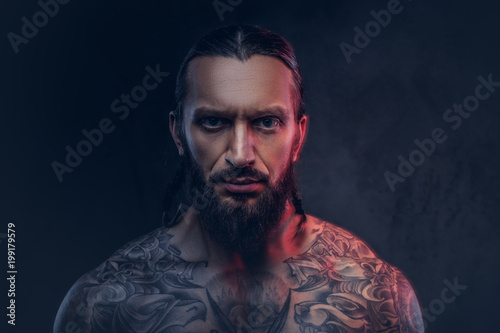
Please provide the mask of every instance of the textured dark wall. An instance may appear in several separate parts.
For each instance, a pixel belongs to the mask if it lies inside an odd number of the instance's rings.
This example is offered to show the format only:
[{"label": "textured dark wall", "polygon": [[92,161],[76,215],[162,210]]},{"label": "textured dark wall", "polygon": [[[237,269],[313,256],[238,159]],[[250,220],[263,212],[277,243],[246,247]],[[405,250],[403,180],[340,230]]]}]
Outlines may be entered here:
[{"label": "textured dark wall", "polygon": [[[60,7],[59,12],[15,53],[7,33],[21,34],[23,15],[30,19],[40,8],[35,0],[0,3],[0,59],[0,154],[1,158],[0,245],[5,254],[7,222],[15,221],[17,238],[17,325],[6,332],[51,331],[56,311],[67,290],[80,275],[98,265],[119,246],[160,224],[163,189],[176,167],[176,153],[168,131],[167,114],[173,103],[174,77],[180,63],[191,44],[204,33],[218,26],[234,23],[256,23],[283,35],[294,45],[305,80],[307,111],[311,119],[309,135],[299,168],[299,183],[307,212],[346,227],[365,239],[383,258],[402,269],[413,283],[424,308],[430,308],[428,332],[496,332],[499,265],[499,157],[500,87],[481,103],[477,109],[454,130],[442,120],[445,111],[474,93],[480,75],[500,82],[499,5],[492,1],[401,1],[402,11],[347,63],[339,45],[342,41],[353,45],[354,29],[374,19],[369,12],[385,9],[390,1],[242,1],[220,19],[211,1],[72,1]],[[52,161],[64,162],[66,144],[74,148],[84,137],[80,131],[94,129],[102,118],[109,118],[115,127],[88,156],[59,182],[51,166]],[[392,192],[383,176],[386,171],[397,173],[399,155],[407,158],[416,147],[413,141],[429,138],[434,128],[442,128],[448,138],[402,183],[397,183]],[[112,101],[141,83],[147,66],[156,67],[171,74],[122,120],[109,108]],[[446,304],[439,300],[447,282],[468,286],[454,301]],[[0,308],[7,306],[7,286],[4,279],[0,293]],[[0,315],[3,326],[7,317]]]}]

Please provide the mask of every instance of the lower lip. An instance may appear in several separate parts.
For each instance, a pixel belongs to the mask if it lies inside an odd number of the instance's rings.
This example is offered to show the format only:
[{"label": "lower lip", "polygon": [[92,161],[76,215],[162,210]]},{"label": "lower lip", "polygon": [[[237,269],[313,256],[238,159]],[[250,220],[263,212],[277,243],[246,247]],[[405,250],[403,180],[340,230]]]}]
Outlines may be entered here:
[{"label": "lower lip", "polygon": [[255,183],[243,184],[225,183],[224,185],[226,189],[230,192],[237,193],[249,193],[256,192],[262,189],[263,185],[262,183]]}]

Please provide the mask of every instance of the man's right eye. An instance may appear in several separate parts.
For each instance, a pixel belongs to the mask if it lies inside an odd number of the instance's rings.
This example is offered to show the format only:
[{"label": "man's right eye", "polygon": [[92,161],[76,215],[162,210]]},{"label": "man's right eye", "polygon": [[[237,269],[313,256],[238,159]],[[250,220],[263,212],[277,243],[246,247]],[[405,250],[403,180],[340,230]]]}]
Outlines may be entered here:
[{"label": "man's right eye", "polygon": [[205,129],[210,130],[215,130],[219,129],[227,123],[224,120],[224,119],[216,117],[208,117],[200,120],[199,122]]}]

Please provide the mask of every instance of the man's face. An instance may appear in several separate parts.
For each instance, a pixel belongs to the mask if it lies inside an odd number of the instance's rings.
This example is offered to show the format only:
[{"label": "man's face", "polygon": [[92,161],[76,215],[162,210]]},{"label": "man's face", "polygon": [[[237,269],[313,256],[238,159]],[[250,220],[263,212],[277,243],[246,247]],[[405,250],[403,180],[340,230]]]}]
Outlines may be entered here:
[{"label": "man's face", "polygon": [[[197,57],[189,64],[187,94],[184,103],[182,126],[185,136],[182,140],[176,136],[175,131],[171,124],[172,133],[178,146],[182,144],[187,145],[182,150],[189,155],[197,170],[196,174],[217,198],[217,206],[222,206],[233,215],[238,216],[234,209],[245,207],[247,213],[257,214],[269,205],[283,206],[289,196],[293,179],[288,179],[293,173],[291,164],[296,161],[305,135],[306,116],[297,124],[294,108],[295,102],[292,87],[293,78],[290,70],[277,58],[266,56],[254,55],[243,63],[235,58],[217,57]],[[273,210],[282,209],[277,215],[269,210],[270,218],[277,219],[281,217],[284,207],[272,207]],[[266,217],[259,216],[258,221]]]}]

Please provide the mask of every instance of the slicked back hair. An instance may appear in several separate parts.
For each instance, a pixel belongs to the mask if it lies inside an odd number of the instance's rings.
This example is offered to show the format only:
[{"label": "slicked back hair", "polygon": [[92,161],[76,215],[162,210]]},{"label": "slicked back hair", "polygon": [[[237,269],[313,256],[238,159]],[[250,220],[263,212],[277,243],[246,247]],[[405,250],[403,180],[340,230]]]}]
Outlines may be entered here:
[{"label": "slicked back hair", "polygon": [[251,25],[232,25],[219,28],[203,36],[190,50],[184,59],[179,70],[176,81],[176,89],[175,93],[176,105],[175,113],[178,122],[182,123],[183,102],[186,96],[188,83],[187,78],[189,64],[194,58],[202,56],[214,57],[218,56],[222,57],[235,58],[241,61],[247,60],[253,55],[265,55],[275,57],[279,59],[292,71],[293,77],[293,89],[295,101],[295,114],[298,122],[305,113],[303,98],[303,91],[302,78],[296,57],[292,47],[284,38],[277,34],[265,29]]},{"label": "slicked back hair", "polygon": [[[292,86],[294,101],[294,110],[296,121],[300,121],[305,112],[303,97],[303,89],[302,78],[296,57],[292,47],[283,37],[271,31],[252,25],[231,25],[219,28],[205,35],[193,45],[184,59],[177,74],[175,95],[176,105],[174,112],[177,120],[177,135],[184,141],[185,137],[183,131],[183,104],[187,94],[188,83],[188,68],[192,60],[202,56],[235,58],[243,62],[253,55],[262,55],[271,56],[279,59],[291,70],[293,78]],[[164,199],[164,225],[169,226],[175,225],[176,221],[169,221],[165,219],[170,208],[172,199],[182,186],[185,180],[187,172],[186,168],[187,164],[184,158],[172,181],[167,187]],[[305,214],[296,189],[294,189],[292,195],[292,202],[297,213],[303,216],[305,222]]]}]

